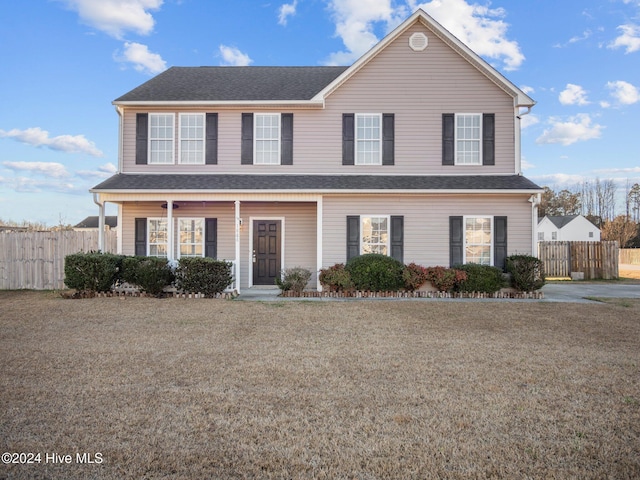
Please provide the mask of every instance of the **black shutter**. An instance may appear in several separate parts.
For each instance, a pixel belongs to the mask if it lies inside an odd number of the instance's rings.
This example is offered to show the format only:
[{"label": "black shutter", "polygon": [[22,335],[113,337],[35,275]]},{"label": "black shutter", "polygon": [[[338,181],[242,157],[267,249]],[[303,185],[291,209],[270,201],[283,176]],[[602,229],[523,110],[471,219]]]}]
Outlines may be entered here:
[{"label": "black shutter", "polygon": [[463,264],[464,234],[463,216],[449,216],[450,236],[450,267]]},{"label": "black shutter", "polygon": [[135,218],[135,252],[134,252],[136,256],[147,256],[147,218]]},{"label": "black shutter", "polygon": [[504,271],[506,269],[507,247],[507,216],[496,216],[494,219],[494,266],[500,268]]},{"label": "black shutter", "polygon": [[455,165],[455,114],[450,113],[442,114],[442,165]]},{"label": "black shutter", "polygon": [[347,261],[352,258],[360,255],[360,216],[347,216]]},{"label": "black shutter", "polygon": [[482,151],[483,165],[495,165],[495,114],[483,114],[483,127],[482,125],[483,136]]},{"label": "black shutter", "polygon": [[383,136],[382,149],[383,147],[382,165],[394,165],[394,137],[395,133],[394,122],[394,114],[383,114],[383,123],[382,128]]},{"label": "black shutter", "polygon": [[253,113],[242,113],[242,123],[241,146],[241,164],[245,165],[249,165],[253,164]]},{"label": "black shutter", "polygon": [[355,165],[355,114],[343,114],[342,126],[343,144],[343,165]]},{"label": "black shutter", "polygon": [[218,113],[206,113],[206,141],[205,150],[206,154],[205,160],[205,164],[209,165],[213,165],[217,164],[218,158]]},{"label": "black shutter", "polygon": [[136,158],[135,162],[139,165],[148,163],[148,113],[138,113],[136,116]]},{"label": "black shutter", "polygon": [[205,218],[205,251],[204,253],[205,257],[217,258],[217,218]]},{"label": "black shutter", "polygon": [[283,113],[281,116],[281,165],[293,165],[293,113]]},{"label": "black shutter", "polygon": [[391,257],[403,263],[404,263],[403,251],[404,233],[404,216],[391,216],[391,233],[390,231],[391,239]]}]

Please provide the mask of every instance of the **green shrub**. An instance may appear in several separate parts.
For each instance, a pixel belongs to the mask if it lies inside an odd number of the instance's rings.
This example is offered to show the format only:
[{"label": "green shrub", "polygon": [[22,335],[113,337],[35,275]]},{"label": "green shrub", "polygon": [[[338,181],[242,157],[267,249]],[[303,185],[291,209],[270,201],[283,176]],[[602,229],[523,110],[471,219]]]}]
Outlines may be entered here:
[{"label": "green shrub", "polygon": [[138,286],[141,290],[155,296],[160,296],[166,287],[170,285],[174,280],[174,275],[166,259],[154,257],[135,256],[124,258],[122,264],[122,279],[130,284]]},{"label": "green shrub", "polygon": [[312,275],[310,271],[301,267],[293,267],[295,268],[287,269],[281,272],[281,276],[276,278],[276,285],[283,291],[293,291],[297,293],[301,293],[304,290]]},{"label": "green shrub", "polygon": [[539,290],[545,283],[545,278],[543,268],[543,262],[539,259],[535,257],[527,255],[513,255],[506,258],[506,266],[507,270],[511,275],[511,282],[513,287],[519,291],[528,292]]},{"label": "green shrub", "polygon": [[465,272],[467,276],[466,280],[460,282],[456,288],[456,291],[465,292],[473,292],[494,293],[498,291],[506,285],[501,268],[471,263],[455,267]]},{"label": "green shrub", "polygon": [[330,291],[342,291],[351,289],[353,287],[350,274],[345,268],[344,263],[339,263],[325,269],[321,269],[319,273],[319,279],[321,284],[325,287],[329,288]]},{"label": "green shrub", "polygon": [[211,258],[195,257],[186,257],[180,259],[175,272],[176,284],[177,288],[184,292],[201,293],[208,297],[214,297],[216,294],[221,293],[234,281],[231,272],[232,263],[228,262],[215,260]]},{"label": "green shrub", "polygon": [[120,269],[123,257],[118,255],[96,252],[70,254],[65,257],[65,283],[68,287],[78,291],[97,292],[109,291],[119,278]]},{"label": "green shrub", "polygon": [[396,291],[402,289],[404,285],[402,274],[404,267],[402,263],[391,257],[380,254],[367,254],[351,258],[346,264],[345,269],[349,272],[354,287],[359,290],[364,291]]},{"label": "green shrub", "polygon": [[409,291],[413,291],[417,290],[425,284],[428,280],[427,275],[428,269],[422,266],[418,265],[414,263],[410,263],[404,267],[402,274],[404,284],[404,288]]},{"label": "green shrub", "polygon": [[467,273],[463,270],[444,267],[442,266],[438,266],[434,267],[429,267],[426,273],[426,277],[437,290],[441,292],[448,292],[455,289],[463,282],[467,280]]}]

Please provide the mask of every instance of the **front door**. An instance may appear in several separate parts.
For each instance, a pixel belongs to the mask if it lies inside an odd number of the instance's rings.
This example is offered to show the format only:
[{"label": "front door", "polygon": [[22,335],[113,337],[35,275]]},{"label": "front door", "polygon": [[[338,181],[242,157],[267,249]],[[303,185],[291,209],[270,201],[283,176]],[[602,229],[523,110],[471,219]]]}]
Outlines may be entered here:
[{"label": "front door", "polygon": [[253,285],[274,285],[276,278],[280,275],[281,261],[281,220],[255,220],[253,227],[254,234],[253,243]]}]

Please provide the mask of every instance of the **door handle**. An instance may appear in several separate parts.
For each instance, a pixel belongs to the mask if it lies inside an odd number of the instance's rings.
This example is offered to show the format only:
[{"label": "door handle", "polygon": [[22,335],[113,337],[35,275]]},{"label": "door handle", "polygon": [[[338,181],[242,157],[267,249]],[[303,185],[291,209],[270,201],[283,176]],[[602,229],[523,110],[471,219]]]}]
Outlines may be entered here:
[{"label": "door handle", "polygon": [[257,261],[255,250],[253,250],[253,254],[252,259],[253,263],[256,263]]}]

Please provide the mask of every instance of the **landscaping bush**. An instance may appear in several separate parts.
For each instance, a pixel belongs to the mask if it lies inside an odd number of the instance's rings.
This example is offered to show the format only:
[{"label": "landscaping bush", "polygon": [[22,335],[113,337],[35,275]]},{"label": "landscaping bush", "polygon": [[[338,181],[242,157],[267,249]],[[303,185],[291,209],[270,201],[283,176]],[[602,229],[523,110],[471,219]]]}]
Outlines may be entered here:
[{"label": "landscaping bush", "polygon": [[427,275],[428,269],[414,263],[410,263],[404,267],[402,274],[405,289],[409,291],[413,291],[417,290],[421,287],[426,283],[428,279]]},{"label": "landscaping bush", "polygon": [[501,268],[471,263],[455,267],[465,272],[467,276],[466,280],[460,282],[455,289],[460,292],[473,292],[494,293],[498,291],[506,285]]},{"label": "landscaping bush", "polygon": [[353,287],[350,274],[345,268],[344,263],[339,263],[325,269],[321,269],[319,273],[319,279],[323,287],[328,287],[330,291],[342,291],[351,289]]},{"label": "landscaping bush", "polygon": [[122,262],[122,279],[128,283],[138,286],[141,290],[155,296],[160,296],[166,287],[172,284],[175,278],[173,272],[165,259],[154,257],[134,256],[132,257],[125,257]]},{"label": "landscaping bush", "polygon": [[366,254],[349,259],[345,267],[346,271],[349,272],[353,285],[357,290],[366,291],[396,291],[402,289],[404,285],[402,274],[404,267],[402,263],[391,257],[380,254]]},{"label": "landscaping bush", "polygon": [[227,286],[231,284],[233,280],[231,273],[232,264],[229,262],[215,260],[211,258],[195,257],[186,257],[180,259],[175,272],[176,284],[177,288],[184,292],[197,293],[201,293],[208,297],[213,297],[217,294],[223,292]]},{"label": "landscaping bush", "polygon": [[87,292],[100,292],[109,291],[119,278],[120,271],[123,257],[118,255],[96,252],[70,254],[65,257],[65,283],[67,287],[80,291]]},{"label": "landscaping bush", "polygon": [[434,267],[426,268],[426,277],[428,281],[430,281],[434,288],[441,292],[448,292],[455,289],[463,282],[467,280],[467,273],[463,270],[444,267],[442,266],[438,266]]},{"label": "landscaping bush", "polygon": [[519,291],[524,292],[529,292],[539,290],[545,283],[545,278],[543,268],[543,262],[539,259],[535,257],[527,255],[513,255],[506,258],[506,264],[507,270],[511,275],[511,282],[513,287]]},{"label": "landscaping bush", "polygon": [[293,291],[297,293],[301,293],[304,290],[312,275],[310,271],[301,267],[296,267],[289,269],[287,269],[281,272],[281,276],[275,280],[278,287],[283,291]]}]

